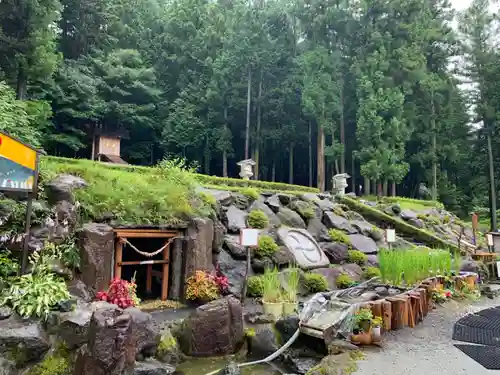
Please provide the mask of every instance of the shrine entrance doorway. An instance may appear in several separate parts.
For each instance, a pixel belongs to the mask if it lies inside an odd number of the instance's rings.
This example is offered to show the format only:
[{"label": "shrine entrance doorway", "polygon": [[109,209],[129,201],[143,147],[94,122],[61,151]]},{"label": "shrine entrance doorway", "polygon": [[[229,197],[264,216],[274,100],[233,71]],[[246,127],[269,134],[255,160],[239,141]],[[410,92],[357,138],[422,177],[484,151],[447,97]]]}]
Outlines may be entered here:
[{"label": "shrine entrance doorway", "polygon": [[171,255],[173,244],[176,239],[182,238],[182,233],[177,230],[143,229],[115,229],[114,277],[130,281],[134,275],[137,286],[140,299],[159,298],[164,301],[169,298],[169,287]]}]

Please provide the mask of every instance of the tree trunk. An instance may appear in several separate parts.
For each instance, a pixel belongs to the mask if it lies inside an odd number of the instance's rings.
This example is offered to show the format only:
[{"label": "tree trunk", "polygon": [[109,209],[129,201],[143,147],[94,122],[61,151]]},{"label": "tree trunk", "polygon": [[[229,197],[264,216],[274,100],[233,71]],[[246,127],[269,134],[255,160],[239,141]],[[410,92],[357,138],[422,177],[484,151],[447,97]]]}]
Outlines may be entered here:
[{"label": "tree trunk", "polygon": [[320,192],[324,192],[325,188],[325,170],[324,151],[325,137],[323,128],[319,123],[317,143],[318,141],[317,159],[318,157],[317,164],[317,187],[319,188]]},{"label": "tree trunk", "polygon": [[356,193],[357,188],[356,183],[356,176],[355,163],[354,152],[352,152],[351,155],[352,160],[351,161],[351,175],[352,191],[355,195]]},{"label": "tree trunk", "polygon": [[384,179],[383,184],[383,196],[388,196],[388,180],[386,179]]},{"label": "tree trunk", "polygon": [[362,195],[369,195],[371,194],[370,185],[370,179],[368,177],[364,177],[364,191]]},{"label": "tree trunk", "polygon": [[391,183],[391,196],[395,197],[396,195],[396,183],[397,182],[393,181]]},{"label": "tree trunk", "polygon": [[258,100],[257,114],[256,135],[255,147],[254,156],[254,160],[256,163],[254,167],[254,171],[255,179],[259,180],[259,172],[260,146],[261,140],[260,136],[261,120],[261,106],[262,88],[262,84],[263,76],[262,78],[262,71],[259,83]]},{"label": "tree trunk", "polygon": [[250,134],[250,126],[251,104],[251,88],[252,80],[251,67],[249,64],[248,68],[247,89],[247,105],[246,118],[245,141],[245,159],[249,159]]},{"label": "tree trunk", "polygon": [[293,141],[290,145],[289,154],[289,184],[293,184],[294,182],[294,146]]},{"label": "tree trunk", "polygon": [[[224,146],[223,155],[222,154],[223,160],[223,177],[228,177],[228,155],[227,148],[228,147]],[[224,108],[224,126],[227,133],[228,127],[228,110],[226,106]]]},{"label": "tree trunk", "polygon": [[18,68],[17,82],[16,95],[16,99],[19,100],[23,100],[26,98],[27,88],[27,78],[25,72],[24,67],[20,64]]},{"label": "tree trunk", "polygon": [[490,192],[490,216],[491,228],[490,228],[492,232],[496,232],[497,230],[496,202],[496,191],[494,171],[493,156],[492,152],[491,131],[492,130],[488,129],[487,138],[488,157],[489,165]]},{"label": "tree trunk", "polygon": [[432,140],[432,171],[433,175],[432,190],[432,200],[437,201],[437,141],[435,115],[434,93],[432,90],[431,97],[431,118]]},{"label": "tree trunk", "polygon": [[204,159],[204,168],[205,174],[210,175],[210,157],[211,159],[210,150],[210,142],[208,134],[207,134],[205,138],[205,142]]},{"label": "tree trunk", "polygon": [[274,157],[273,159],[272,166],[271,177],[271,181],[274,182],[275,182],[276,178],[276,162]]},{"label": "tree trunk", "polygon": [[309,123],[308,136],[309,141],[308,144],[308,149],[309,155],[308,153],[309,171],[309,186],[312,187],[313,185],[313,170],[312,151],[312,122],[310,119]]},{"label": "tree trunk", "polygon": [[381,181],[379,181],[381,180],[377,181],[377,195],[378,197],[383,196],[383,189]]},{"label": "tree trunk", "polygon": [[340,98],[340,140],[342,147],[340,165],[340,173],[345,173],[345,164],[346,160],[345,155],[345,131],[344,108],[344,84],[343,79],[341,83]]}]

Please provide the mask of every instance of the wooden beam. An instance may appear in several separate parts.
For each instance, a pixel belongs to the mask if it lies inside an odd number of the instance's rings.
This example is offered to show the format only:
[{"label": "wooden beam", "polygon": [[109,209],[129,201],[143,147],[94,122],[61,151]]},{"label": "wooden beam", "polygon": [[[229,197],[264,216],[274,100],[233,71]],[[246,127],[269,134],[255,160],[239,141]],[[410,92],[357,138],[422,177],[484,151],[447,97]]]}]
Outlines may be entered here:
[{"label": "wooden beam", "polygon": [[152,277],[153,277],[152,273],[153,269],[153,265],[152,264],[148,264],[147,268],[146,287],[146,292],[149,294],[151,294],[152,290]]},{"label": "wooden beam", "polygon": [[144,265],[163,264],[167,264],[167,266],[169,262],[168,258],[167,260],[157,260],[137,261],[133,261],[119,262],[118,265],[120,266],[139,265]]},{"label": "wooden beam", "polygon": [[145,230],[131,229],[114,229],[114,233],[115,233],[117,237],[132,238],[169,238],[174,237],[179,235],[179,231],[175,230],[159,230],[149,229]]},{"label": "wooden beam", "polygon": [[122,242],[119,238],[115,243],[115,258],[114,273],[114,277],[120,279],[121,279],[121,264],[123,256],[123,244]]}]

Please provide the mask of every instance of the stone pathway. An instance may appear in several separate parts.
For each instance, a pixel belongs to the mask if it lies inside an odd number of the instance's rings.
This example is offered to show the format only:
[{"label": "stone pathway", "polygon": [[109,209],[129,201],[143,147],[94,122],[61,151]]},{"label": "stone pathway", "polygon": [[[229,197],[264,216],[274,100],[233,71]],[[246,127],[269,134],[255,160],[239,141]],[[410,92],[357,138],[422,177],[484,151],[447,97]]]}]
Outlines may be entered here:
[{"label": "stone pathway", "polygon": [[468,313],[477,311],[500,304],[500,297],[493,299],[483,299],[473,304],[458,303],[453,301],[447,303],[445,307],[439,307],[427,316],[424,322],[419,324],[415,329],[407,329],[387,334],[384,347],[366,350],[366,358],[358,363],[358,371],[353,375],[463,375],[478,374],[485,375],[499,373],[495,371],[487,370],[453,346],[452,334],[453,324],[461,317]]}]

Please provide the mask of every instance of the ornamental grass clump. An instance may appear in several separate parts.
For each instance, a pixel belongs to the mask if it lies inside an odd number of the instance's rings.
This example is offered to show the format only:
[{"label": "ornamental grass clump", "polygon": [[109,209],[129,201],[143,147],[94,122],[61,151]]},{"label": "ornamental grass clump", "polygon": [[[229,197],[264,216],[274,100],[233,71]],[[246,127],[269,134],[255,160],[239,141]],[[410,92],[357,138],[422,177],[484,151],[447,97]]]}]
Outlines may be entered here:
[{"label": "ornamental grass clump", "polygon": [[265,303],[276,303],[280,302],[281,298],[281,284],[279,278],[279,274],[277,268],[272,269],[266,269],[262,277],[263,288],[263,292],[262,301]]},{"label": "ornamental grass clump", "polygon": [[286,286],[284,289],[283,298],[288,302],[297,302],[297,296],[299,287],[300,279],[300,269],[296,267],[289,267],[284,273],[285,282]]},{"label": "ornamental grass clump", "polygon": [[391,283],[396,286],[402,285],[403,281],[406,286],[411,286],[429,277],[440,275],[444,276],[451,275],[451,268],[452,260],[450,252],[445,250],[412,249],[397,251],[383,249],[379,252],[378,257],[381,275],[384,282]]}]

